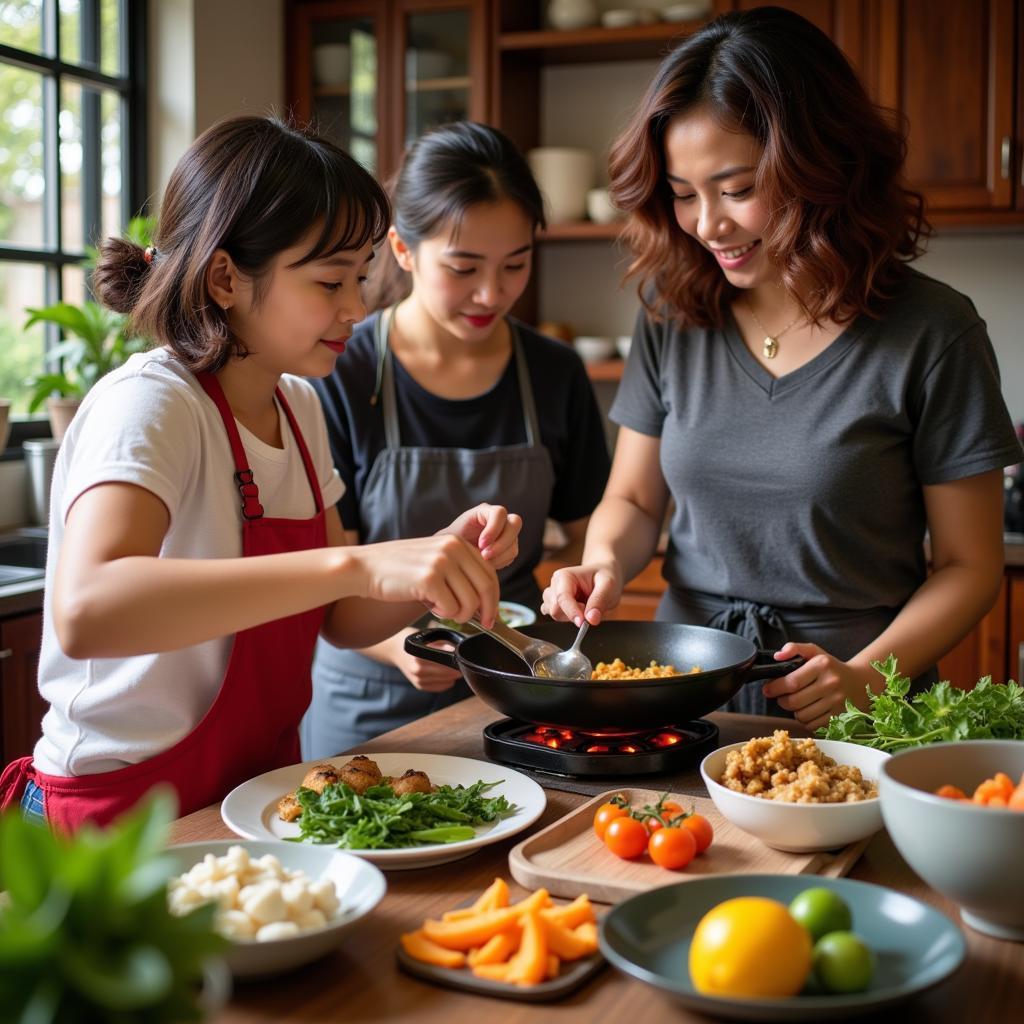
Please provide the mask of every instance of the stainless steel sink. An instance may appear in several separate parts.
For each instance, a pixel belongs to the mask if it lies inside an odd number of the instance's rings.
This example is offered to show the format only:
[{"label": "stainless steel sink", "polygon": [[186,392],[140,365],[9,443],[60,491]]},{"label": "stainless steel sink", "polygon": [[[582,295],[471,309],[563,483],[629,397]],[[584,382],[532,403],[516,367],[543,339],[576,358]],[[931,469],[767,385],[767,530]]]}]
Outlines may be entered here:
[{"label": "stainless steel sink", "polygon": [[38,578],[45,574],[47,547],[47,536],[45,528],[26,528],[5,533],[0,533],[0,585]]}]

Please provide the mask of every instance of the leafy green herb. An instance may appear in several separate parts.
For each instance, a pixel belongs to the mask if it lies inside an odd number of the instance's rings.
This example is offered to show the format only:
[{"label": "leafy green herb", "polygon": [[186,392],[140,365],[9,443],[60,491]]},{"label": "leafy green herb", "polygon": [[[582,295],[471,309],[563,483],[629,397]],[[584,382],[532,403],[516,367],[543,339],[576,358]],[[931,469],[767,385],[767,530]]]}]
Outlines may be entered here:
[{"label": "leafy green herb", "polygon": [[819,738],[855,742],[890,752],[932,742],[977,739],[1024,739],[1024,688],[1011,680],[1004,684],[993,683],[990,676],[983,677],[972,690],[963,690],[943,681],[908,699],[911,679],[898,673],[897,658],[892,654],[883,662],[872,662],[872,666],[885,677],[885,689],[879,694],[869,692],[868,711],[859,710],[847,700],[845,712],[832,717],[827,726],[816,731]]},{"label": "leafy green herb", "polygon": [[516,808],[504,796],[486,797],[484,793],[500,783],[479,781],[469,786],[441,786],[434,792],[396,795],[391,787],[385,784],[370,787],[361,796],[344,783],[327,785],[321,794],[302,786],[295,794],[304,811],[298,821],[302,841],[334,844],[343,849],[393,849],[462,841],[475,837],[475,826],[496,821],[511,814]]},{"label": "leafy green herb", "polygon": [[96,1021],[150,1024],[200,1019],[198,997],[204,961],[229,945],[214,932],[212,903],[178,918],[168,909],[167,884],[175,863],[162,853],[177,806],[174,797],[165,790],[103,831],[85,826],[71,838],[54,835],[48,828],[25,820],[17,807],[0,818],[0,888],[8,891],[0,912],[0,1020],[37,1024]]}]

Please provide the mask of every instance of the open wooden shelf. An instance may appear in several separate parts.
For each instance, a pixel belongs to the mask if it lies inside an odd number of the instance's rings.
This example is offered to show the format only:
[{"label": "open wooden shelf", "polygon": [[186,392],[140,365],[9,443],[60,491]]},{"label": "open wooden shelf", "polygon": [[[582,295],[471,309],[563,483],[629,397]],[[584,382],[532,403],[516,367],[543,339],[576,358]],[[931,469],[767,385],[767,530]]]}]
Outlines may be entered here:
[{"label": "open wooden shelf", "polygon": [[559,241],[614,240],[618,237],[623,225],[622,221],[604,224],[588,221],[554,223],[538,234],[538,240],[555,242]]},{"label": "open wooden shelf", "polygon": [[459,89],[469,89],[471,85],[471,80],[469,76],[453,76],[449,77],[411,80],[406,83],[406,92],[426,92]]},{"label": "open wooden shelf", "polygon": [[625,361],[619,357],[611,359],[585,363],[587,374],[592,381],[605,382],[616,382],[621,379]]},{"label": "open wooden shelf", "polygon": [[555,30],[547,29],[501,33],[498,38],[499,51],[530,56],[542,63],[568,63],[655,58],[663,55],[670,47],[671,42],[683,36],[691,34],[703,25],[704,21],[689,22],[664,22],[620,28],[594,27],[576,30]]}]

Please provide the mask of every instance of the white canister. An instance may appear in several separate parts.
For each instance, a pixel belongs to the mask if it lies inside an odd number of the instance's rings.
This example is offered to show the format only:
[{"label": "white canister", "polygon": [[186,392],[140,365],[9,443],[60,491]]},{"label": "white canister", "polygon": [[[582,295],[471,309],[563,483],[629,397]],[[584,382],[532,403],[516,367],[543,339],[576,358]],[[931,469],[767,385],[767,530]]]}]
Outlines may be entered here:
[{"label": "white canister", "polygon": [[313,68],[315,81],[319,84],[326,85],[335,85],[344,84],[349,81],[351,73],[351,49],[348,44],[338,43],[330,43],[316,46],[313,50]]},{"label": "white canister", "polygon": [[573,30],[593,26],[597,24],[599,16],[597,6],[592,0],[550,0],[546,9],[546,16],[548,24],[555,29],[564,30]]},{"label": "white canister", "polygon": [[591,220],[596,223],[605,224],[613,222],[621,218],[621,213],[613,204],[608,189],[603,187],[590,189],[587,194],[586,203],[587,212]]},{"label": "white canister", "polygon": [[527,157],[530,168],[545,199],[548,219],[551,224],[582,220],[586,213],[587,194],[593,183],[595,167],[593,155],[588,149],[568,147],[542,147],[528,151]]}]

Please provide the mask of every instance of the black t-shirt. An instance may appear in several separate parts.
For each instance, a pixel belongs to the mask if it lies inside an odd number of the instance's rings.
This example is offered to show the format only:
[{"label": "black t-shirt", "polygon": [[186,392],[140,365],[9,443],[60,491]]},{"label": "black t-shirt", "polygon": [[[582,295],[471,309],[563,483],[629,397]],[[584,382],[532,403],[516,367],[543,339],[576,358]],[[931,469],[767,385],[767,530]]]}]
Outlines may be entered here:
[{"label": "black t-shirt", "polygon": [[[610,466],[603,424],[591,383],[577,354],[567,345],[541,335],[522,324],[516,323],[529,373],[540,426],[541,442],[550,453],[556,481],[548,514],[555,521],[568,522],[590,515],[602,496]],[[347,490],[337,506],[345,528],[367,534],[358,512],[359,499],[376,457],[386,446],[381,396],[373,401],[377,386],[377,358],[373,333],[379,314],[374,314],[357,327],[330,377],[312,381],[323,404],[333,459]],[[494,387],[481,395],[459,401],[440,397],[421,387],[395,358],[393,364],[401,443],[405,447],[457,447],[473,449],[522,444],[527,440],[515,360],[511,359]],[[512,496],[494,495],[494,501],[514,505]],[[452,509],[453,518],[463,510]]]}]

